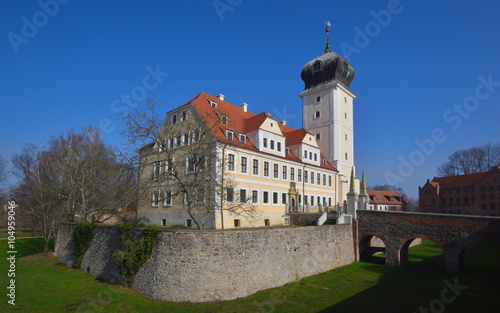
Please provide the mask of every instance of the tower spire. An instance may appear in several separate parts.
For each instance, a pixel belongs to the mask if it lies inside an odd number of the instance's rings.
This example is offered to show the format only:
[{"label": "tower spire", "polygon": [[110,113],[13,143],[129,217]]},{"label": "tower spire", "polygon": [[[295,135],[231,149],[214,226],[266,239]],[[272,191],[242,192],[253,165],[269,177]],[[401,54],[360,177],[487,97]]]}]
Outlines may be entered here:
[{"label": "tower spire", "polygon": [[326,36],[326,45],[324,50],[324,54],[331,52],[329,44],[329,35],[331,23],[328,21],[328,17],[327,20],[324,22],[327,26],[326,30],[325,28]]},{"label": "tower spire", "polygon": [[351,170],[350,185],[350,192],[352,191],[353,193],[355,189],[354,184],[354,167],[352,167]]}]

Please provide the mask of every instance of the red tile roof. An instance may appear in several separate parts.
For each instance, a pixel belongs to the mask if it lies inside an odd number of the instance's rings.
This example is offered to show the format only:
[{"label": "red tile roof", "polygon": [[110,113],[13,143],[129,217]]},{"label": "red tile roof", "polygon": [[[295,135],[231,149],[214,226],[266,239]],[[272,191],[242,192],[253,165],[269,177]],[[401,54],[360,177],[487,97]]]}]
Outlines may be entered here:
[{"label": "red tile roof", "polygon": [[438,184],[440,189],[459,188],[473,186],[475,182],[480,180],[489,172],[479,172],[481,173],[476,173],[461,175],[452,176],[444,177],[435,177],[430,183],[436,186]]},{"label": "red tile roof", "polygon": [[[255,151],[259,151],[248,139],[244,144],[240,142],[238,134],[244,134],[248,132],[259,128],[267,117],[275,120],[267,111],[257,114],[248,111],[246,112],[240,107],[205,93],[201,92],[185,104],[192,104],[208,128],[212,130],[212,134],[217,141]],[[308,132],[304,129],[295,129],[277,122],[285,138],[285,146],[290,146],[301,142]],[[298,162],[302,161],[290,151],[284,158]],[[324,163],[320,162],[320,167],[337,171],[329,162]],[[233,141],[228,140],[226,136],[226,130],[236,132]],[[227,117],[227,124],[223,124],[221,120],[222,115]],[[212,107],[211,102],[216,103],[216,107]]]},{"label": "red tile roof", "polygon": [[[371,196],[370,198],[370,203],[373,204],[378,204],[399,205],[403,205],[402,201],[395,199],[397,198],[401,199],[401,196],[397,193],[393,191],[371,190],[367,190],[367,193]],[[375,198],[372,200],[371,198]]]}]

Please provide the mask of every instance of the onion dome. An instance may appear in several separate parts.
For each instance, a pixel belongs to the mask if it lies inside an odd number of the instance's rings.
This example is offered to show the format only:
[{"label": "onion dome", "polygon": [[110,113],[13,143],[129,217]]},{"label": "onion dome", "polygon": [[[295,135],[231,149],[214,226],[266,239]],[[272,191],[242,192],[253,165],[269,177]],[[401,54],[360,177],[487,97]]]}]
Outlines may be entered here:
[{"label": "onion dome", "polygon": [[354,77],[354,71],[347,61],[343,59],[336,53],[330,51],[328,38],[329,28],[326,28],[326,44],[324,54],[306,63],[302,69],[301,73],[301,77],[305,84],[304,91],[318,88],[338,82],[350,90],[350,84]]}]

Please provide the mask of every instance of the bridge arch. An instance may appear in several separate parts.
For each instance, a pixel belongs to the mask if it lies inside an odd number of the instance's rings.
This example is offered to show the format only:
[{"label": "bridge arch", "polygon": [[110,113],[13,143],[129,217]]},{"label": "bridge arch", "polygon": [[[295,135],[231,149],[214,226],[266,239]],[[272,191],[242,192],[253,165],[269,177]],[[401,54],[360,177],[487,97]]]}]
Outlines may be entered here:
[{"label": "bridge arch", "polygon": [[[381,252],[385,254],[387,246],[387,242],[385,238],[376,233],[366,233],[359,237],[361,238],[358,243],[359,251],[359,259],[363,262],[378,263],[373,260],[372,256],[377,253]],[[380,263],[385,263],[385,259],[384,261],[380,260]]]},{"label": "bridge arch", "polygon": [[[409,266],[413,263],[409,259],[409,249],[413,242],[418,239],[426,239],[431,241],[434,243],[442,250],[443,254],[445,254],[445,245],[439,240],[432,236],[426,234],[416,233],[415,234],[409,235],[400,240],[396,247],[397,254],[399,262],[399,265],[404,266]],[[444,268],[444,263],[443,266]]]},{"label": "bridge arch", "polygon": [[[500,249],[500,237],[493,237],[486,235],[480,234],[464,242],[456,249],[458,256],[458,269],[460,272],[474,270],[478,270],[477,268],[473,268],[469,267],[466,263],[466,253],[469,249],[473,249],[474,254],[481,253],[486,253],[489,251],[484,251],[484,249],[495,249],[497,253]],[[494,262],[488,262],[486,259],[485,266],[482,270],[492,271],[500,273],[500,264],[499,266],[496,259]],[[486,247],[478,249],[482,251],[478,252],[477,246],[482,245]],[[486,264],[490,263],[490,267]],[[486,258],[486,255],[481,257]],[[491,266],[492,263],[495,266]],[[476,258],[478,257],[476,254]]]}]

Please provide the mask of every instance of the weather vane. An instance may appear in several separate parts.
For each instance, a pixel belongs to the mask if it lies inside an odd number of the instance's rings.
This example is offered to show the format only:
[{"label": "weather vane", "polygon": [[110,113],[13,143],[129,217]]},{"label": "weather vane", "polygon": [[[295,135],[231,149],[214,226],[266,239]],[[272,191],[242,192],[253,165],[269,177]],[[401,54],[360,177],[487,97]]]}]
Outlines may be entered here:
[{"label": "weather vane", "polygon": [[326,44],[325,48],[324,53],[328,53],[332,51],[330,51],[329,42],[329,33],[331,24],[328,18],[327,16],[327,20],[323,22],[325,23],[327,27],[325,31],[326,33]]}]

